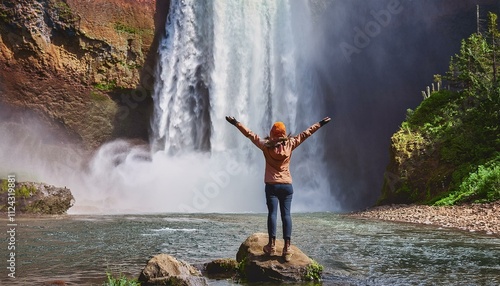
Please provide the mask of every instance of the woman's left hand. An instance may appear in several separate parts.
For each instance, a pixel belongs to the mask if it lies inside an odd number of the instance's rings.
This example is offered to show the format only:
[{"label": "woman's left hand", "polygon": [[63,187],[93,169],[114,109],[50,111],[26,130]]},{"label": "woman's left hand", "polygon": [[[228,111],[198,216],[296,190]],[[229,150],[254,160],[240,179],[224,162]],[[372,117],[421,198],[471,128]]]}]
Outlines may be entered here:
[{"label": "woman's left hand", "polygon": [[235,125],[239,122],[233,117],[231,116],[227,116],[225,117],[227,121],[233,125]]}]

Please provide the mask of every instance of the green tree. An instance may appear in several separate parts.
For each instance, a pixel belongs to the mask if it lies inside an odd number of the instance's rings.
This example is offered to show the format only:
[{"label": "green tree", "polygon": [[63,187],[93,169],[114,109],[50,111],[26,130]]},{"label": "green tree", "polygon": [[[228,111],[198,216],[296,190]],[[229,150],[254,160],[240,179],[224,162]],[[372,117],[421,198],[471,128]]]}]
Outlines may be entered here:
[{"label": "green tree", "polygon": [[451,58],[449,70],[444,78],[449,81],[451,85],[466,92],[469,96],[480,97],[486,95],[491,98],[492,92],[495,92],[499,85],[499,77],[498,73],[500,45],[500,33],[497,22],[498,18],[496,14],[490,12],[488,15],[488,29],[486,35],[479,33],[472,34],[468,39],[462,40],[460,52]]},{"label": "green tree", "polygon": [[498,18],[496,14],[489,12],[488,15],[488,35],[490,39],[491,51],[492,64],[493,74],[493,84],[496,85],[498,84],[497,65],[497,57],[499,49],[500,43],[500,33],[497,26],[497,18]]},{"label": "green tree", "polygon": [[491,52],[490,46],[484,37],[480,34],[473,34],[467,40],[462,40],[460,52],[453,57],[450,62],[450,67],[446,77],[454,86],[465,90],[469,95],[473,95],[489,91],[492,80],[493,71],[490,58]]}]

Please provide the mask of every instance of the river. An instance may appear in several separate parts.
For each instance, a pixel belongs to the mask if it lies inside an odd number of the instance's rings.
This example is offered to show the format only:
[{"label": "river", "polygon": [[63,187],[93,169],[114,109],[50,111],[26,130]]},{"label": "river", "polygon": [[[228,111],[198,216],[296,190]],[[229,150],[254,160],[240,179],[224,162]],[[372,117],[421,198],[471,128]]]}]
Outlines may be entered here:
[{"label": "river", "polygon": [[[193,264],[202,264],[218,258],[234,258],[241,243],[252,233],[266,231],[266,214],[249,214],[160,214],[138,215],[72,215],[55,218],[19,218],[16,236],[16,279],[7,278],[6,267],[2,267],[2,285],[37,285],[45,281],[62,280],[69,285],[102,285],[106,277],[106,272],[123,273],[136,278],[151,256],[160,253],[166,253]],[[307,254],[325,267],[323,285],[500,285],[500,238],[429,226],[356,219],[333,213],[322,212],[318,213],[298,213],[293,215],[294,228],[292,242]],[[210,280],[210,285],[235,285],[235,282]]]}]

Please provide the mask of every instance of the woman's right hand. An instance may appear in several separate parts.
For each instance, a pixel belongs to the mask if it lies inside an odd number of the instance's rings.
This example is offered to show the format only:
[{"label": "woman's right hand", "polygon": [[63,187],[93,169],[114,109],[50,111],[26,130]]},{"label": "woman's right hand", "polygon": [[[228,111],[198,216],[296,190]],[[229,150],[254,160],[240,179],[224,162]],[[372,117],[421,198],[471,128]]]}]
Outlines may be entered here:
[{"label": "woman's right hand", "polygon": [[326,117],[319,122],[321,126],[323,126],[332,120],[331,119],[330,117]]},{"label": "woman's right hand", "polygon": [[225,117],[227,121],[233,125],[235,125],[239,122],[233,117],[231,116],[227,116]]}]

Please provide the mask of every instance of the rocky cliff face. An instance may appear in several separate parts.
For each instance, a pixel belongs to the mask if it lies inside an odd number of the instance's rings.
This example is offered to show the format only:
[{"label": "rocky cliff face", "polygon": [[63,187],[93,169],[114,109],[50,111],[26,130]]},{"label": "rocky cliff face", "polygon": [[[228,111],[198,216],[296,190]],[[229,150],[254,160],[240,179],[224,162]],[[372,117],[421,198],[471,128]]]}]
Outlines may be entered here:
[{"label": "rocky cliff face", "polygon": [[[157,36],[163,31],[169,0],[96,0],[90,1],[68,0],[5,0],[0,3],[0,104],[10,110],[17,110],[17,115],[22,114],[24,110],[34,110],[42,120],[88,148],[92,148],[114,137],[132,137],[147,138],[149,107],[151,103],[150,95],[153,85]],[[19,116],[14,115],[11,120],[19,120]]]}]

